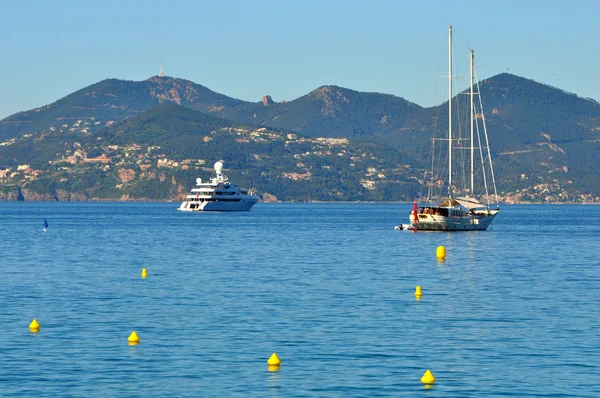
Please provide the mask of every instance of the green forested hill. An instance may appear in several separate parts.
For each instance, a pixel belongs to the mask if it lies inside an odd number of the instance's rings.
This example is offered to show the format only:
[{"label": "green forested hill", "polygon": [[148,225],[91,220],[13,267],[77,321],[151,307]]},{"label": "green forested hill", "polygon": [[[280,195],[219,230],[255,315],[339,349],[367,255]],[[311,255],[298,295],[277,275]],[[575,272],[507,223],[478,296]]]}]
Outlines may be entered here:
[{"label": "green forested hill", "polygon": [[208,134],[212,131],[232,125],[231,121],[189,109],[172,103],[168,102],[159,104],[152,109],[141,114],[137,117],[129,118],[120,123],[112,125],[101,130],[97,133],[108,143],[122,145],[134,142],[143,143],[149,145],[164,145],[176,140],[185,140],[201,134]]},{"label": "green forested hill", "polygon": [[375,135],[380,135],[388,133],[396,128],[412,124],[414,120],[420,118],[423,108],[402,98],[387,94],[359,92],[335,86],[323,86],[302,97],[289,102],[264,105],[247,120],[263,125],[284,129],[315,137],[328,137],[369,138]]},{"label": "green forested hill", "polygon": [[[541,185],[555,180],[584,192],[600,193],[600,179],[596,171],[600,169],[600,104],[534,81],[505,73],[481,82],[481,89],[492,142],[500,172],[509,176],[524,174],[528,177],[528,181],[520,181],[515,187],[533,181]],[[510,187],[511,183],[505,177],[506,187]]]},{"label": "green forested hill", "polygon": [[79,120],[87,122],[87,130],[93,131],[110,124],[141,113],[163,102],[169,102],[187,106],[206,112],[216,109],[222,111],[227,108],[238,106],[244,102],[212,91],[205,87],[183,79],[155,76],[147,80],[139,82],[114,79],[107,79],[77,91],[49,105],[11,115],[0,122],[0,139],[12,138],[23,134],[47,131],[51,129],[67,131]]}]

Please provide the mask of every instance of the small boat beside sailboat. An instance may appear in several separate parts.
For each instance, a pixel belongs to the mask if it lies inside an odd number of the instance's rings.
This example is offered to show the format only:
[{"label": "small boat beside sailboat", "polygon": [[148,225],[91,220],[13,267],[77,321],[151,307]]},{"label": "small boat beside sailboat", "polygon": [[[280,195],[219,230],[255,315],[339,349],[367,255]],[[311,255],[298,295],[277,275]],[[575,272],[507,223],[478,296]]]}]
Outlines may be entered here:
[{"label": "small boat beside sailboat", "polygon": [[[453,136],[453,121],[452,114],[453,104],[452,81],[454,77],[452,69],[452,25],[448,32],[449,51],[448,55],[449,61],[448,80],[449,88],[448,111],[448,129],[447,138],[433,140],[433,149],[437,140],[448,146],[442,153],[447,150],[447,178],[444,182],[441,170],[434,170],[434,165],[441,165],[432,159],[432,169],[426,173],[427,195],[418,204],[416,199],[413,208],[409,215],[409,223],[396,226],[396,230],[454,231],[486,230],[491,224],[499,211],[492,161],[479,87],[477,83],[477,92],[479,109],[476,114],[474,71],[474,53],[471,48],[469,60],[470,70],[469,93],[470,137]],[[453,167],[453,155],[455,151],[467,151],[470,156],[470,167]],[[468,175],[462,178],[466,185],[461,188],[455,184],[459,180],[454,173],[458,170],[466,170]],[[475,157],[477,151],[482,165],[475,167]],[[483,188],[478,192],[477,181]],[[485,198],[486,204],[476,197]],[[482,124],[481,130],[477,123],[479,120]],[[490,202],[495,198],[495,206]],[[432,149],[432,157],[436,150]],[[488,188],[488,183],[493,189]]]}]

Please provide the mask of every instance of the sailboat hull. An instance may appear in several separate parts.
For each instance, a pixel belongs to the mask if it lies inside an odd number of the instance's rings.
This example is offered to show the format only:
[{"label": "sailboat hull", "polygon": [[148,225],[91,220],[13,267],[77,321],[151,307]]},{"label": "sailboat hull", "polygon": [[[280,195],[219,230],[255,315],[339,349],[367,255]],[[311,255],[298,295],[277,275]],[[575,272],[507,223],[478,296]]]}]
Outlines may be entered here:
[{"label": "sailboat hull", "polygon": [[496,214],[482,215],[471,215],[463,217],[450,217],[430,214],[426,215],[420,214],[417,221],[411,223],[410,228],[423,231],[465,231],[486,230],[495,218]]}]

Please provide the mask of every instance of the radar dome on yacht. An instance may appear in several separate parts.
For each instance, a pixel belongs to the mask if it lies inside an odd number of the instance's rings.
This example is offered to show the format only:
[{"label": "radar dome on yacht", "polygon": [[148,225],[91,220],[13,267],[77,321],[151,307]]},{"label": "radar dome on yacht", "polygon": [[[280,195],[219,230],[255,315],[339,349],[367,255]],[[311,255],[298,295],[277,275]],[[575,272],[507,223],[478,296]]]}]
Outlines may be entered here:
[{"label": "radar dome on yacht", "polygon": [[202,183],[202,179],[201,178],[197,178],[196,180],[196,184],[199,185]]},{"label": "radar dome on yacht", "polygon": [[219,174],[222,172],[223,168],[223,163],[220,161],[219,161],[215,163],[214,166],[215,171]]}]

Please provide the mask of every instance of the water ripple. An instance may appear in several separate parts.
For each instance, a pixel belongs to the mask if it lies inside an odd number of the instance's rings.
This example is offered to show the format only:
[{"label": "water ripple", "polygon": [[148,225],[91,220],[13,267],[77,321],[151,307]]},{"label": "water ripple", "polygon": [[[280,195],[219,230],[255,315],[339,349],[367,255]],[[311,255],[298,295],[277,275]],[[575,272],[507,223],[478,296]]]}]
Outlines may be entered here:
[{"label": "water ripple", "polygon": [[[250,213],[181,214],[174,204],[0,203],[4,221],[0,241],[3,254],[0,317],[4,332],[0,334],[0,383],[2,396],[78,397],[83,396],[122,397],[173,396],[360,397],[393,396],[470,397],[493,396],[538,397],[600,397],[600,336],[597,326],[600,310],[597,240],[600,230],[600,208],[592,206],[505,206],[490,231],[475,233],[416,233],[392,230],[410,210],[410,205],[370,204],[258,204]],[[283,360],[279,372],[267,372],[266,359],[275,351]],[[426,369],[432,369],[438,381],[432,388],[424,388],[419,379]],[[583,209],[589,222],[575,230],[569,227]],[[442,263],[435,260],[435,246],[446,245],[448,256]],[[134,329],[141,337],[140,345],[129,346],[126,339]],[[29,332],[28,323],[36,317],[42,326],[38,333]],[[413,295],[416,284],[424,288],[420,302]],[[51,225],[45,235],[40,231],[45,217]],[[141,279],[141,269],[148,268],[149,277]]]}]

